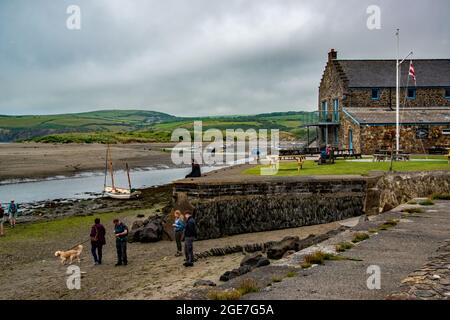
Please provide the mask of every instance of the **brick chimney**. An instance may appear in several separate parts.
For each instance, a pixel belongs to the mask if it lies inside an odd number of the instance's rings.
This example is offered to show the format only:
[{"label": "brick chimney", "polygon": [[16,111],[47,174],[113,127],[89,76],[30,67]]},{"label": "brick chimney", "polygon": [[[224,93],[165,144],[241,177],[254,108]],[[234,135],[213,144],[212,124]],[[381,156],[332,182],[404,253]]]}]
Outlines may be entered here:
[{"label": "brick chimney", "polygon": [[330,49],[332,50],[328,53],[328,61],[331,62],[332,60],[336,60],[337,58],[337,51],[334,50],[334,49]]}]

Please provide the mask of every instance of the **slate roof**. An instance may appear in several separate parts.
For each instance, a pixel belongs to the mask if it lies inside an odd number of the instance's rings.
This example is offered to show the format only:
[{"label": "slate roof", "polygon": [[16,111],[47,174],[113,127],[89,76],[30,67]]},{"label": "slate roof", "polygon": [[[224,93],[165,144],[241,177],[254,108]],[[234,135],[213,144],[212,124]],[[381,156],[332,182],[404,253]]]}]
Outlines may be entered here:
[{"label": "slate roof", "polygon": [[[400,124],[439,124],[450,125],[450,107],[438,107],[434,108],[405,108],[400,110]],[[381,108],[344,108],[344,113],[354,121],[362,125],[371,125],[392,124],[396,124],[396,112],[389,109]]]},{"label": "slate roof", "polygon": [[[337,65],[339,69],[343,72],[343,77],[348,80],[348,86],[353,88],[395,87],[396,83],[395,60],[333,60]],[[418,59],[412,61],[415,69],[417,82],[417,87],[450,87],[450,59]],[[407,78],[409,71],[409,59],[401,65],[401,86],[406,86],[407,82]],[[410,87],[414,83],[410,81]]]}]

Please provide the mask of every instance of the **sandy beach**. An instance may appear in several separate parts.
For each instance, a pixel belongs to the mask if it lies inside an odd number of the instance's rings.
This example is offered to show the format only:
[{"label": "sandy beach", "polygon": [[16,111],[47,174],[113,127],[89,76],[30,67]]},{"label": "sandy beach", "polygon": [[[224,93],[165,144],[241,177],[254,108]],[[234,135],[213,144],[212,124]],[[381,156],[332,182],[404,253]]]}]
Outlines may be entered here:
[{"label": "sandy beach", "polygon": [[[81,172],[103,170],[105,166],[106,145],[100,144],[50,144],[28,143],[13,143],[9,144],[0,144],[0,181],[12,179],[37,179],[61,175],[69,176]],[[119,169],[123,169],[126,161],[131,168],[165,166],[170,167],[174,167],[169,152],[163,152],[161,149],[165,147],[170,147],[174,144],[166,143],[147,143],[145,144],[119,144],[111,146],[112,155],[115,166]]]}]

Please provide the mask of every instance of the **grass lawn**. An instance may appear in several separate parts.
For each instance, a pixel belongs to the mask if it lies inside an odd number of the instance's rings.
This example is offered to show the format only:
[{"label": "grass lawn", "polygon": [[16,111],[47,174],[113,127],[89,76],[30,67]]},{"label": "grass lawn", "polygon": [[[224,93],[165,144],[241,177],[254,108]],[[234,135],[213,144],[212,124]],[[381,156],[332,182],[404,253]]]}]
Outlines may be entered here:
[{"label": "grass lawn", "polygon": [[[296,162],[281,162],[277,175],[278,176],[290,176],[333,175],[366,175],[371,171],[388,171],[390,166],[390,162],[356,162],[341,160],[337,160],[335,164],[331,165],[319,165],[311,160],[305,162],[302,169],[298,171]],[[450,170],[450,165],[439,158],[435,161],[427,161],[421,162],[417,161],[403,162],[393,162],[393,171],[421,171],[444,170]],[[250,175],[260,175],[260,167],[269,167],[260,165],[243,171],[243,174]]]}]

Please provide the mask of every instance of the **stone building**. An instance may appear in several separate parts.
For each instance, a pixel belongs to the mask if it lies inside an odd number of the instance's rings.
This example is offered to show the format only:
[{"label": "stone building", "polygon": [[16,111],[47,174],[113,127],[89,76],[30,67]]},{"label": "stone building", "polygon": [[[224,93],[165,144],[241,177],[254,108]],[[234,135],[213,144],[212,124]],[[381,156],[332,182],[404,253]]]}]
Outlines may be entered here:
[{"label": "stone building", "polygon": [[[341,149],[352,149],[355,153],[372,154],[376,149],[391,148],[395,145],[396,101],[396,60],[338,60],[336,51],[332,49],[328,55],[328,61],[320,83],[318,107],[319,119],[317,124],[319,145],[323,146],[329,144]],[[423,60],[413,60],[417,83],[409,77],[409,61],[404,62],[400,71],[400,138],[400,148],[406,152],[424,153],[435,147],[450,147],[450,59],[427,59]]]}]

